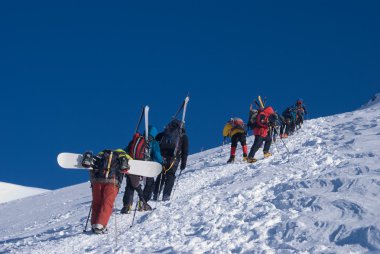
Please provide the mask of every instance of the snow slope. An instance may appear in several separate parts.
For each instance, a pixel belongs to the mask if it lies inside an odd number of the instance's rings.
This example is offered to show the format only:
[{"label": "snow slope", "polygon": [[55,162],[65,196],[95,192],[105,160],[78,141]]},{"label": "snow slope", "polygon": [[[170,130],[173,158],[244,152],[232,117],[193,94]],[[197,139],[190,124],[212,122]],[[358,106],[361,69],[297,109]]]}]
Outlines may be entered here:
[{"label": "snow slope", "polygon": [[40,194],[49,191],[45,189],[44,189],[29,187],[13,184],[2,182],[0,182],[0,203],[3,203],[22,198],[26,197]]},{"label": "snow slope", "polygon": [[[281,141],[272,146],[273,157],[251,164],[239,162],[229,165],[225,164],[229,154],[229,146],[219,147],[190,156],[188,168],[183,173],[173,199],[170,203],[150,203],[158,208],[152,212],[137,212],[135,224],[131,229],[132,215],[120,215],[122,193],[117,197],[116,210],[109,223],[109,233],[105,235],[94,235],[83,231],[91,201],[89,182],[0,205],[0,253],[7,253],[289,253],[364,253],[380,250],[380,103],[356,111],[307,121],[297,135],[285,140],[290,152],[290,157]],[[241,148],[236,158],[241,158]],[[249,137],[249,146],[254,141]],[[261,150],[258,157],[262,158]]]}]

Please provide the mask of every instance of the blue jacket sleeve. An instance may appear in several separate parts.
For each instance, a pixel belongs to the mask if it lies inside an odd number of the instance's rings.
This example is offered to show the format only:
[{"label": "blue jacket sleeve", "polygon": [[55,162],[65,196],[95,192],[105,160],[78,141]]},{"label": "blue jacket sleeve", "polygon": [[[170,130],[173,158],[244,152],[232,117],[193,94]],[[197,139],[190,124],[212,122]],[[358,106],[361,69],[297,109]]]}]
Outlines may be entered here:
[{"label": "blue jacket sleeve", "polygon": [[151,156],[152,160],[158,162],[158,163],[162,163],[163,161],[161,154],[159,145],[157,141],[153,140],[151,144]]}]

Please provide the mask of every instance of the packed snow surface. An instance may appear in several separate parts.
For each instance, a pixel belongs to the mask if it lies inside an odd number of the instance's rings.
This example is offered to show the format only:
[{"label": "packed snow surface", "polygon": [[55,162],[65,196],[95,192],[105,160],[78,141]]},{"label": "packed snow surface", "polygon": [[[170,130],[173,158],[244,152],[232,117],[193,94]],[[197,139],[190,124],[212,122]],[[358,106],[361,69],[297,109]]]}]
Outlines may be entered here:
[{"label": "packed snow surface", "polygon": [[48,191],[49,190],[39,188],[29,187],[13,184],[2,182],[0,182],[0,203],[3,203],[18,199],[40,194]]},{"label": "packed snow surface", "polygon": [[[289,150],[289,155],[281,139],[271,146],[274,156],[263,160],[262,151],[258,153],[259,162],[252,164],[243,163],[240,146],[238,150],[237,163],[226,165],[230,149],[227,145],[189,156],[188,166],[182,175],[171,202],[150,202],[156,209],[152,212],[137,212],[134,226],[130,227],[133,214],[121,215],[123,188],[117,199],[115,211],[108,224],[109,234],[97,235],[83,231],[91,202],[91,194],[89,182],[6,203],[0,205],[0,253],[232,253],[364,253],[380,250],[380,105],[375,103],[361,110],[307,121],[296,135],[284,140]],[[249,138],[249,146],[254,140]]]}]

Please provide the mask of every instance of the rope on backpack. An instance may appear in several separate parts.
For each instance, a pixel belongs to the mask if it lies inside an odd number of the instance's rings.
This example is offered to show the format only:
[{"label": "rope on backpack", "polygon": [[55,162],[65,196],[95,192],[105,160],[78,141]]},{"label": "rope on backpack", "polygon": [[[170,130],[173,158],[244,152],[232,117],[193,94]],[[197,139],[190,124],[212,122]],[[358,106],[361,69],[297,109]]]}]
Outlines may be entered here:
[{"label": "rope on backpack", "polygon": [[176,159],[175,157],[173,161],[170,165],[169,168],[166,169],[164,165],[163,168],[164,174],[166,174],[173,166],[176,160]]}]

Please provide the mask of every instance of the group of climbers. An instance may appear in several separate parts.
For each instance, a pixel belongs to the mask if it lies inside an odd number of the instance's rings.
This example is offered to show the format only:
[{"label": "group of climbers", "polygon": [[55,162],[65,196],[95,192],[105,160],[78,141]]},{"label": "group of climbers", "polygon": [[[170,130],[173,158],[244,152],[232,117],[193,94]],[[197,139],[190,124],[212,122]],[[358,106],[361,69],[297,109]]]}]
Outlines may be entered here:
[{"label": "group of climbers", "polygon": [[[189,141],[184,128],[184,115],[181,122],[175,118],[169,123],[160,134],[154,126],[148,126],[148,134],[144,140],[145,135],[141,135],[136,132],[126,148],[114,150],[104,150],[95,156],[90,153],[83,154],[82,166],[94,168],[90,172],[93,199],[91,209],[91,219],[92,231],[98,234],[106,232],[109,219],[112,213],[114,202],[121,186],[124,176],[126,176],[126,185],[123,200],[123,207],[120,213],[127,214],[132,210],[134,191],[138,194],[139,200],[137,204],[139,211],[148,211],[153,210],[148,203],[151,199],[157,202],[162,190],[163,194],[162,201],[170,200],[176,177],[176,172],[179,165],[181,172],[186,168]],[[257,110],[250,106],[248,125],[242,119],[237,117],[231,118],[224,127],[222,136],[231,138],[231,147],[230,156],[227,163],[231,163],[235,161],[237,145],[240,141],[243,152],[243,160],[249,163],[257,162],[256,154],[264,143],[263,150],[264,158],[271,156],[270,147],[273,139],[278,133],[280,138],[286,138],[300,128],[303,123],[304,117],[307,112],[302,99],[298,99],[295,105],[285,109],[280,116],[271,106],[266,106],[259,95],[260,103],[256,102]],[[129,168],[128,161],[133,159],[138,160],[151,160],[162,164],[162,171],[156,178],[139,176],[128,173]],[[249,153],[246,138],[250,128],[255,138]],[[145,182],[144,189],[141,182]],[[280,128],[280,134],[276,129]]]},{"label": "group of climbers", "polygon": [[[184,127],[179,120],[175,119],[168,124],[163,132],[159,133],[154,126],[149,126],[148,146],[150,151],[149,159],[153,161],[157,162],[163,165],[163,170],[156,180],[152,177],[145,177],[145,184],[143,190],[139,181],[143,178],[140,176],[127,174],[126,186],[123,198],[123,208],[121,209],[121,213],[129,213],[132,209],[134,191],[136,191],[139,197],[138,210],[141,211],[148,211],[153,209],[148,203],[153,197],[153,201],[157,201],[162,189],[163,195],[162,201],[166,201],[170,200],[171,193],[173,188],[176,177],[176,172],[180,162],[180,171],[184,170],[186,166],[188,153],[188,139]],[[136,150],[136,143],[133,138],[126,149],[132,157],[136,159],[136,155],[132,155]],[[178,145],[176,140],[173,139],[173,132],[178,132],[180,136],[178,136]],[[172,142],[168,142],[168,137],[174,141]],[[176,146],[180,147],[176,152]]]},{"label": "group of climbers", "polygon": [[307,113],[306,107],[303,102],[303,98],[299,98],[294,105],[292,105],[286,108],[279,117],[280,123],[280,138],[287,138],[291,135],[294,134],[297,129],[300,129],[302,124],[303,124],[304,118]]},{"label": "group of climbers", "polygon": [[[242,119],[237,117],[231,119],[224,125],[223,133],[224,139],[228,136],[231,140],[231,145],[230,156],[227,163],[232,163],[235,159],[236,151],[238,142],[240,142],[243,150],[243,161],[247,161],[249,163],[253,163],[257,161],[255,155],[262,145],[264,144],[263,151],[264,158],[270,157],[272,155],[269,150],[272,142],[278,133],[277,128],[280,128],[279,138],[286,138],[300,128],[303,123],[304,117],[307,113],[306,108],[301,98],[297,100],[295,105],[287,108],[283,111],[282,116],[275,112],[271,106],[265,106],[265,102],[263,103],[259,95],[259,104],[256,100],[257,109],[254,109],[252,104],[250,107],[249,116],[247,126]],[[252,130],[255,137],[254,142],[248,154],[247,153],[248,149],[247,148],[246,139],[249,129]]]},{"label": "group of climbers", "polygon": [[[89,152],[84,153],[81,163],[83,167],[89,168],[92,191],[91,219],[92,231],[97,234],[101,234],[106,232],[108,222],[113,210],[115,200],[123,181],[124,177],[126,178],[126,185],[123,197],[123,206],[120,212],[127,215],[132,209],[134,193],[136,190],[139,200],[136,204],[136,210],[141,211],[149,211],[153,208],[147,203],[152,199],[158,201],[162,191],[162,201],[169,201],[171,197],[176,178],[176,172],[179,165],[181,172],[186,168],[189,143],[184,124],[185,120],[186,108],[189,99],[187,96],[183,103],[173,118],[160,134],[154,126],[148,124],[148,116],[149,106],[144,107],[134,134],[126,149],[104,150],[96,155]],[[162,172],[156,177],[147,177],[155,174],[139,172],[146,177],[130,173],[129,160],[155,161],[157,165],[162,165]],[[142,136],[138,131],[143,116],[145,116],[145,130]],[[146,169],[150,172],[148,165],[155,165],[150,163],[144,164],[140,163]],[[178,120],[176,116],[182,110],[182,120]]]}]

